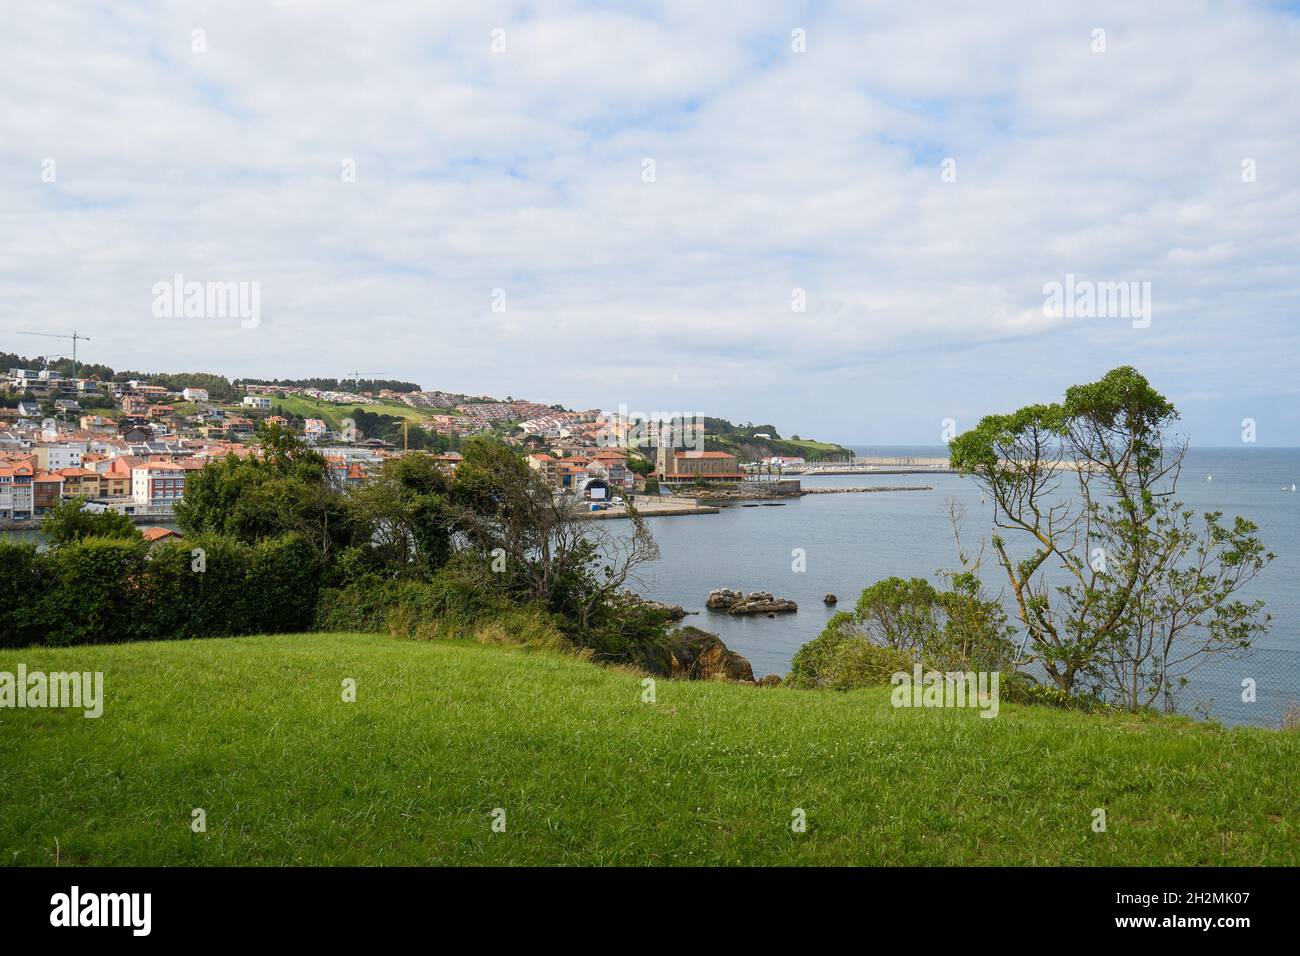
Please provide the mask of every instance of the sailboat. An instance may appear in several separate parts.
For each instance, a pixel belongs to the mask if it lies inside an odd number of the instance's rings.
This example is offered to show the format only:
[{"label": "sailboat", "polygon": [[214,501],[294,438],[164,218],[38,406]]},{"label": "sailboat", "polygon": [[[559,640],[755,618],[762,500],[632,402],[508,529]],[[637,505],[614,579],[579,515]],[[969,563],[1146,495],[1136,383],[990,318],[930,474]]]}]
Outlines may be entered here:
[{"label": "sailboat", "polygon": [[1213,480],[1212,473],[1211,475],[1207,475],[1207,481],[1211,481]]}]

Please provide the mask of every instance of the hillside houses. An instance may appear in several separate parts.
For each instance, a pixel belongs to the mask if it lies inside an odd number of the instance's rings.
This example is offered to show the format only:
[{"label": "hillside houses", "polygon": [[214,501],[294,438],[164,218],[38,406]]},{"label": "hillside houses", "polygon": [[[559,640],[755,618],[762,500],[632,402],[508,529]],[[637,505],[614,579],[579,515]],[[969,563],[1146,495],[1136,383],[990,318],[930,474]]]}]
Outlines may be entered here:
[{"label": "hillside houses", "polygon": [[[331,482],[343,491],[362,486],[388,459],[407,453],[391,424],[405,415],[410,426],[451,438],[432,445],[438,449],[456,448],[458,439],[483,433],[494,433],[513,446],[556,493],[607,497],[634,489],[637,480],[615,422],[596,409],[580,411],[519,399],[501,400],[434,391],[358,393],[282,385],[238,385],[235,395],[207,388],[170,386],[144,380],[102,382],[64,377],[52,370],[13,369],[0,379],[0,393],[9,400],[0,410],[0,521],[36,521],[63,500],[79,499],[91,510],[115,510],[146,523],[171,519],[190,479],[210,460],[259,454],[257,435],[267,425],[293,430],[325,458]],[[697,458],[679,452],[670,459],[665,482],[731,479],[740,472],[731,456]],[[355,406],[365,406],[367,415],[385,414],[380,405],[399,402],[422,411],[418,417],[394,407],[382,434],[367,434],[339,426]],[[463,461],[459,451],[432,452],[439,468],[452,475]],[[324,402],[339,407],[307,418],[305,405]],[[432,444],[422,436],[417,448]]]},{"label": "hillside houses", "polygon": [[628,466],[628,454],[617,450],[607,449],[592,455],[572,455],[557,458],[549,454],[540,452],[529,454],[526,458],[530,468],[539,473],[558,490],[569,491],[581,491],[588,480],[599,479],[607,483],[609,487],[630,490],[634,487],[635,475]]}]

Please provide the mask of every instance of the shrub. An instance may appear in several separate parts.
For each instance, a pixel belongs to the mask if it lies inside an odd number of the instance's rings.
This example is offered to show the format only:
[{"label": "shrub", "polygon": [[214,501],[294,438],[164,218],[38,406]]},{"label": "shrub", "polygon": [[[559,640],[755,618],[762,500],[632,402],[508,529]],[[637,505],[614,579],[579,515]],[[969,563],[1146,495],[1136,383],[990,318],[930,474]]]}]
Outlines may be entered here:
[{"label": "shrub", "polygon": [[1000,698],[1008,702],[1031,705],[1050,706],[1065,709],[1089,710],[1102,706],[1102,702],[1092,695],[1066,692],[1054,684],[1041,683],[1022,671],[1002,675],[999,691]]},{"label": "shrub", "polygon": [[422,640],[464,637],[504,643],[551,643],[564,640],[555,625],[555,619],[541,608],[515,604],[495,587],[490,575],[470,556],[458,556],[427,580],[385,579],[376,574],[366,574],[338,587],[321,591],[316,616],[317,627],[326,630],[352,630],[385,633]]},{"label": "shrub", "polygon": [[0,539],[0,647],[18,647],[40,642],[41,635],[39,611],[39,598],[44,589],[42,567],[38,560],[38,553],[35,544]]},{"label": "shrub", "polygon": [[836,690],[847,690],[890,683],[892,676],[900,672],[911,674],[914,662],[910,654],[898,649],[876,645],[862,638],[852,638],[839,643],[831,654],[821,675],[821,686]]},{"label": "shrub", "polygon": [[139,582],[145,563],[146,547],[142,540],[88,537],[41,554],[37,560],[48,568],[49,578],[39,600],[39,617],[45,633],[36,642],[52,645],[67,645],[112,643],[136,639],[142,632],[142,603]]},{"label": "shrub", "polygon": [[[252,612],[247,584],[248,547],[232,538],[208,534],[188,536],[185,540],[163,543],[155,548],[145,569],[143,590],[148,606],[147,638],[160,639],[217,636],[245,633]],[[196,564],[195,549],[202,549],[202,565]]]},{"label": "shrub", "polygon": [[[148,638],[165,639],[308,630],[313,626],[316,610],[318,571],[314,553],[298,535],[288,535],[246,544],[228,536],[200,534],[156,547],[144,570],[142,591],[147,609],[143,615]],[[196,560],[197,551],[202,551],[201,562]]]},{"label": "shrub", "polygon": [[1300,731],[1300,704],[1293,701],[1289,705],[1283,715],[1281,723],[1281,729],[1288,731]]},{"label": "shrub", "polygon": [[249,611],[243,633],[276,633],[311,629],[318,599],[320,569],[317,554],[300,535],[291,534],[260,541],[249,549],[245,576],[247,591],[245,606]]},{"label": "shrub", "polygon": [[911,673],[915,659],[909,651],[875,643],[861,635],[850,613],[841,612],[834,615],[819,637],[803,645],[794,656],[790,673],[786,681],[791,686],[810,689],[821,688],[844,690],[889,683],[893,674],[901,671]]},{"label": "shrub", "polygon": [[76,498],[57,502],[41,522],[41,529],[50,545],[56,547],[91,537],[114,538],[137,540],[142,538],[141,533],[128,516],[112,510],[97,512],[86,511],[84,499]]},{"label": "shrub", "polygon": [[385,632],[387,615],[395,603],[394,590],[397,583],[375,574],[366,574],[352,580],[341,586],[322,589],[318,601],[316,617],[316,629],[327,631],[351,631],[377,633]]}]

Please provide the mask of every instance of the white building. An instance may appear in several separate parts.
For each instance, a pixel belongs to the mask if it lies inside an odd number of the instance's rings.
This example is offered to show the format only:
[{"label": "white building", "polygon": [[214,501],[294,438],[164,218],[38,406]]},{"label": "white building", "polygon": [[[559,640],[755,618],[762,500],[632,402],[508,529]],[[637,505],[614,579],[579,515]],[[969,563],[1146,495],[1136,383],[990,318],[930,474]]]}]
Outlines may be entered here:
[{"label": "white building", "polygon": [[183,399],[188,402],[205,402],[209,400],[209,394],[208,390],[200,388],[185,388],[182,392]]},{"label": "white building", "polygon": [[78,468],[82,466],[82,457],[86,450],[86,443],[74,442],[37,446],[36,451],[38,463],[44,471],[55,471],[67,468]]},{"label": "white building", "polygon": [[150,462],[132,468],[132,499],[138,507],[143,506],[158,510],[171,510],[177,500],[182,499],[186,473],[186,469],[174,463],[162,462]]},{"label": "white building", "polygon": [[269,411],[272,407],[272,399],[264,396],[246,395],[243,399],[242,405],[255,409]]}]

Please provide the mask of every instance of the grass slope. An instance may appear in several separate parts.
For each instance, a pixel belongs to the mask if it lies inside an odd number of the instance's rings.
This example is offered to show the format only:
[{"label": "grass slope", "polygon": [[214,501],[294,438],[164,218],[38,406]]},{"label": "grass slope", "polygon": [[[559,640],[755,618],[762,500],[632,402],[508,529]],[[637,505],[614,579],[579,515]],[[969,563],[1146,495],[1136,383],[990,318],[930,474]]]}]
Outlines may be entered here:
[{"label": "grass slope", "polygon": [[[0,670],[103,670],[106,710],[96,721],[67,710],[0,710],[0,858],[4,864],[1105,864],[1300,864],[1300,734],[1004,706],[996,720],[972,712],[892,709],[886,688],[844,694],[658,681],[656,704],[642,704],[639,677],[553,654],[451,642],[420,643],[372,635],[295,635],[0,652]],[[207,833],[191,832],[191,810],[206,810]],[[341,681],[357,680],[356,703],[341,702]],[[491,832],[491,812],[506,810],[506,833]],[[807,832],[790,829],[795,807],[807,811]],[[1090,829],[1097,807],[1108,810],[1106,833]]]},{"label": "grass slope", "polygon": [[413,424],[429,419],[440,411],[431,409],[418,409],[399,402],[366,403],[337,405],[298,395],[291,395],[283,398],[273,397],[273,407],[278,405],[286,412],[309,418],[319,418],[335,429],[342,427],[343,420],[359,407],[368,412],[405,418]]}]

